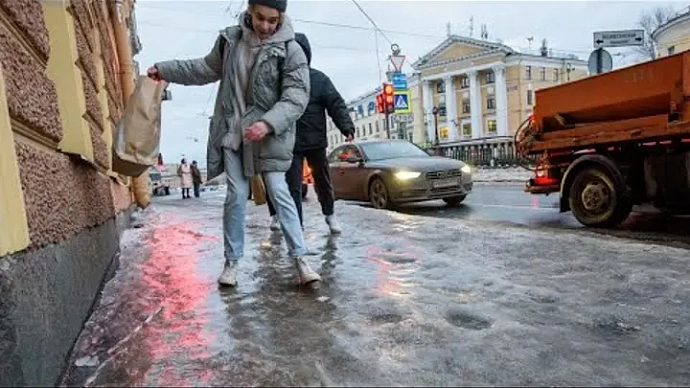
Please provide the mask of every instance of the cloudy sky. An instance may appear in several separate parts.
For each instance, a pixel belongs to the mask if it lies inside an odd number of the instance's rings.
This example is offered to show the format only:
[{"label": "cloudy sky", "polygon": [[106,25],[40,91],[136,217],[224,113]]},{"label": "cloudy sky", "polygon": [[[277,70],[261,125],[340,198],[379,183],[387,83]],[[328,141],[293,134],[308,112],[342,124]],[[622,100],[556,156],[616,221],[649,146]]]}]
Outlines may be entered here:
[{"label": "cloudy sky", "polygon": [[[637,28],[637,21],[642,13],[657,6],[670,6],[679,11],[689,4],[682,2],[650,1],[643,2],[585,1],[380,1],[361,0],[357,2],[383,32],[377,34],[371,23],[352,0],[288,0],[288,12],[297,31],[307,34],[313,46],[313,66],[328,74],[345,99],[350,100],[374,88],[381,82],[388,65],[387,57],[390,53],[390,41],[397,43],[410,60],[417,59],[445,39],[448,22],[452,33],[470,37],[470,25],[474,26],[472,37],[479,38],[482,23],[486,25],[490,40],[499,40],[520,51],[530,51],[530,44],[527,38],[532,37],[531,50],[537,50],[543,38],[555,53],[567,51],[585,60],[592,49],[592,31]],[[150,65],[160,60],[193,58],[205,55],[211,47],[220,28],[236,23],[236,15],[246,8],[246,1],[238,0],[206,1],[202,0],[176,1],[138,0],[137,5],[138,32],[144,49],[137,57],[142,73]],[[190,87],[172,85],[173,101],[164,103],[161,151],[166,163],[177,163],[183,155],[205,166],[206,135],[208,130],[208,117],[212,112],[217,85]],[[612,49],[615,65],[619,66],[635,62],[635,56],[628,51]],[[407,62],[402,70],[412,71]]]}]

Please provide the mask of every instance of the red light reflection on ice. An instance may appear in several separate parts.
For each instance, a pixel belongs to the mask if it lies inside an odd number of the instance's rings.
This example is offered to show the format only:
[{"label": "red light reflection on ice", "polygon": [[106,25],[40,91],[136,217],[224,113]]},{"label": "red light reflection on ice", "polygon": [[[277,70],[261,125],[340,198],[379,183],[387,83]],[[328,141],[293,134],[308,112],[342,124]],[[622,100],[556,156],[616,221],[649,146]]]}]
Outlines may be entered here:
[{"label": "red light reflection on ice", "polygon": [[152,233],[145,243],[150,251],[150,258],[144,269],[143,280],[153,295],[161,297],[163,309],[159,316],[150,327],[148,335],[153,367],[147,374],[147,380],[159,386],[181,386],[208,382],[212,376],[208,373],[200,374],[199,369],[175,362],[177,360],[201,360],[209,357],[208,349],[214,338],[212,332],[206,330],[208,316],[204,314],[210,287],[206,278],[198,271],[197,264],[204,244],[217,239],[196,232],[197,224],[173,219],[161,219],[152,229]]}]

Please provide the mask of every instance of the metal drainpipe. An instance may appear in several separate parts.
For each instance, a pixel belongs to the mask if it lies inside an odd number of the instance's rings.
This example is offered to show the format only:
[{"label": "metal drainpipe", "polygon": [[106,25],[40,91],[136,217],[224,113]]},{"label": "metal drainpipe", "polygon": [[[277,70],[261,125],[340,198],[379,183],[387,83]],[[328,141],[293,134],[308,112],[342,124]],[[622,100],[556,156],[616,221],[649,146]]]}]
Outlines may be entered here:
[{"label": "metal drainpipe", "polygon": [[[131,8],[131,0],[127,1],[119,0],[112,0],[110,3],[113,15],[112,21],[120,71],[120,78],[123,97],[123,101],[126,103],[133,92],[135,87],[135,79],[134,68],[132,62],[132,53],[130,44],[129,33],[126,22],[129,13],[126,8],[128,4]],[[151,201],[148,191],[148,173],[146,172],[139,176],[132,178],[132,189],[135,201],[140,208],[147,208]]]}]

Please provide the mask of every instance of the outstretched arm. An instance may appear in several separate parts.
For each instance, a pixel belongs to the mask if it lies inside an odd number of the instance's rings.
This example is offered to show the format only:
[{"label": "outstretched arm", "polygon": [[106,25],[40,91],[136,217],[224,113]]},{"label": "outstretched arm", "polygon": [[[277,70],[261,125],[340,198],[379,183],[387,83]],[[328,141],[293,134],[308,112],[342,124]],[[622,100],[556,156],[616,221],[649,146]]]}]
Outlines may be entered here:
[{"label": "outstretched arm", "polygon": [[211,51],[205,57],[201,58],[186,60],[173,60],[156,63],[155,66],[158,71],[158,75],[167,82],[185,85],[203,85],[219,81],[222,75],[223,61],[222,51],[226,41],[224,37],[219,35]]}]

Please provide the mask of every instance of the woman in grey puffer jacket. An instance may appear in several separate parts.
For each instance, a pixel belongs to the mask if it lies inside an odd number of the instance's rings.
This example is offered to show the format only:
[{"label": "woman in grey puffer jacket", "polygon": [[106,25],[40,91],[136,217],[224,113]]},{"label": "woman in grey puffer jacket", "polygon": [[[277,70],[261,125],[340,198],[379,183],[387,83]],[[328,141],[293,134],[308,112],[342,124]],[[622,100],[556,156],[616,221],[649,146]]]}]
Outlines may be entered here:
[{"label": "woman in grey puffer jacket", "polygon": [[297,211],[286,184],[285,174],[292,162],[295,137],[295,124],[306,108],[309,98],[309,69],[305,55],[294,39],[295,34],[290,21],[286,14],[287,0],[249,0],[247,11],[242,14],[239,25],[222,30],[210,53],[203,58],[188,60],[176,60],[157,63],[147,71],[149,76],[184,85],[201,85],[220,81],[214,114],[211,120],[207,150],[208,180],[226,172],[227,192],[223,216],[225,267],[219,281],[220,285],[236,286],[237,263],[244,255],[245,211],[249,188],[248,180],[255,175],[262,175],[270,199],[277,205],[276,211],[288,246],[290,257],[295,260],[302,284],[320,280],[320,276],[312,270],[303,258],[307,251]]}]

